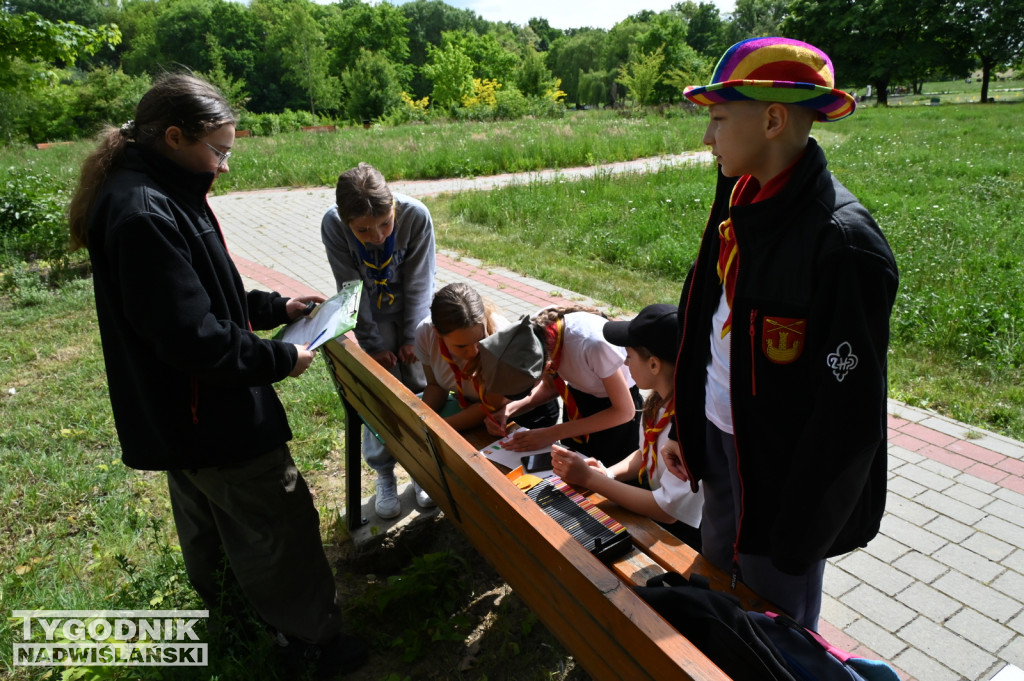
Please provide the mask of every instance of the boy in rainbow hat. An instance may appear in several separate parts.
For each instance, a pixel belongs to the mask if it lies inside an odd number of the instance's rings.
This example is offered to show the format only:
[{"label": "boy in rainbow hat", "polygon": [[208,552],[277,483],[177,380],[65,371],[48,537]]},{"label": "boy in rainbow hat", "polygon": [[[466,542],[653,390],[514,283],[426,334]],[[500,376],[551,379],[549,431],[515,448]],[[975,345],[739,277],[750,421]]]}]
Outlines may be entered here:
[{"label": "boy in rainbow hat", "polygon": [[685,281],[679,311],[681,346],[676,368],[676,446],[662,454],[675,475],[704,490],[702,541],[705,556],[811,629],[818,627],[825,559],[864,546],[877,534],[884,509],[886,489],[886,362],[890,315],[898,285],[898,269],[885,237],[864,206],[828,172],[823,151],[810,134],[814,121],[833,122],[854,113],[855,99],[837,88],[830,57],[812,45],[786,38],[770,37],[746,40],[730,47],[718,63],[710,85],[687,87],[683,95],[708,109],[710,120],[702,141],[710,147],[720,169],[715,199],[696,261]]}]

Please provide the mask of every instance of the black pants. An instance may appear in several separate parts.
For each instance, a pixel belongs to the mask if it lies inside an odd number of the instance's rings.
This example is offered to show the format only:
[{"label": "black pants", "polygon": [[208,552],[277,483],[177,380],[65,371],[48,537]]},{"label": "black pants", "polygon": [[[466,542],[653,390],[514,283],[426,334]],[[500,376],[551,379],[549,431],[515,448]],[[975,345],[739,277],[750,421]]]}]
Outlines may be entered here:
[{"label": "black pants", "polygon": [[307,643],[320,644],[332,639],[340,631],[341,617],[333,575],[323,549],[318,513],[309,490],[294,464],[287,447],[283,445],[252,460],[237,465],[167,472],[173,514],[189,580],[210,609],[216,609],[224,583],[221,579],[225,558],[239,588],[260,617],[279,632]]}]

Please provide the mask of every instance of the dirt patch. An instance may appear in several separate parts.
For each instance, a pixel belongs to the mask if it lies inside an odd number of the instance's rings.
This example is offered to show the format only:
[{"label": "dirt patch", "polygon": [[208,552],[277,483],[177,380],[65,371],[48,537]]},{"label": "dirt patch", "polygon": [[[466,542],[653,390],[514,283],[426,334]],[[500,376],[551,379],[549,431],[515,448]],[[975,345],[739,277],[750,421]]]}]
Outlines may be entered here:
[{"label": "dirt patch", "polygon": [[[341,677],[347,681],[484,681],[590,681],[589,677],[492,567],[442,514],[391,534],[371,550],[353,551],[342,514],[346,479],[342,451],[333,451],[317,470],[303,472],[320,508],[325,550],[335,571],[340,601],[345,612],[345,629],[370,643],[371,657],[361,669]],[[364,464],[361,473],[361,498],[373,496],[375,473]],[[395,472],[400,485],[410,480],[408,474],[398,465]]]}]

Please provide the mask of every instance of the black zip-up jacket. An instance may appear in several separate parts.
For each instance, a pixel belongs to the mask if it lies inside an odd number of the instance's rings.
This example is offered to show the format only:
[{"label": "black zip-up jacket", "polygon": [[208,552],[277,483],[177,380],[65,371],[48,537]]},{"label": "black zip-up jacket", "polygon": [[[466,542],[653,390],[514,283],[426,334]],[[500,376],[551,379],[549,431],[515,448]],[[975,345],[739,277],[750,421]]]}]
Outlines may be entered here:
[{"label": "black zip-up jacket", "polygon": [[267,452],[292,438],[286,414],[271,384],[288,376],[298,355],[293,345],[259,338],[250,329],[270,329],[287,321],[286,299],[276,293],[244,291],[241,279],[226,250],[220,228],[205,198],[214,178],[213,173],[191,173],[155,152],[130,144],[123,164],[111,174],[95,202],[89,220],[89,244],[98,317],[112,407],[125,465],[144,470],[193,469],[240,462]]},{"label": "black zip-up jacket", "polygon": [[[740,254],[732,312],[730,388],[742,503],[737,552],[769,556],[777,568],[790,574],[801,574],[815,561],[863,546],[877,533],[884,510],[886,489],[887,380],[886,367],[890,316],[898,285],[898,269],[886,239],[866,209],[827,171],[824,154],[813,139],[781,192],[767,200],[731,209]],[[684,284],[680,306],[681,348],[676,370],[676,435],[695,489],[705,467],[705,387],[713,315],[723,294],[716,270],[719,247],[718,226],[729,214],[729,195],[736,181],[719,175],[716,196],[697,259]]]}]

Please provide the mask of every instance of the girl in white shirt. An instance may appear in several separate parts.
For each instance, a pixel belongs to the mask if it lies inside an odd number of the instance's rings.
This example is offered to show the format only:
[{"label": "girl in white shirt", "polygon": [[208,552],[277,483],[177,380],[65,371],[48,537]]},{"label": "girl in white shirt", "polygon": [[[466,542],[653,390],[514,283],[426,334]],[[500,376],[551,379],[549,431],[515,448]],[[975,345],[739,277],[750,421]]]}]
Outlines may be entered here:
[{"label": "girl in white shirt", "polygon": [[546,362],[539,388],[522,400],[514,401],[508,408],[514,410],[559,397],[563,403],[562,422],[549,427],[514,433],[504,447],[517,451],[539,450],[556,442],[610,464],[634,450],[641,403],[639,392],[625,364],[626,351],[606,341],[601,331],[607,320],[596,310],[575,306],[545,308],[531,319],[535,334],[540,338]]},{"label": "girl in white shirt", "polygon": [[[426,383],[422,398],[425,403],[442,416],[456,431],[475,428],[488,419],[494,428],[498,423],[503,425],[509,417],[507,410],[509,400],[503,395],[484,393],[478,369],[480,341],[511,323],[496,311],[493,305],[481,297],[476,290],[464,283],[456,282],[443,287],[435,294],[430,306],[431,315],[418,324],[415,336],[415,351],[424,371]],[[512,417],[521,425],[532,428],[554,424],[557,419],[557,404],[552,401],[526,413],[512,412]]]},{"label": "girl in white shirt", "polygon": [[606,323],[603,330],[604,337],[611,343],[625,347],[629,369],[639,388],[652,391],[645,402],[638,448],[621,460],[607,467],[595,458],[585,458],[576,452],[554,445],[552,457],[554,472],[567,482],[598,492],[623,507],[652,518],[668,527],[671,531],[696,549],[700,549],[700,524],[704,492],[692,493],[690,485],[669,472],[658,454],[667,440],[674,414],[674,365],[677,352],[677,309],[675,305],[657,304],[646,307],[631,321]]}]

